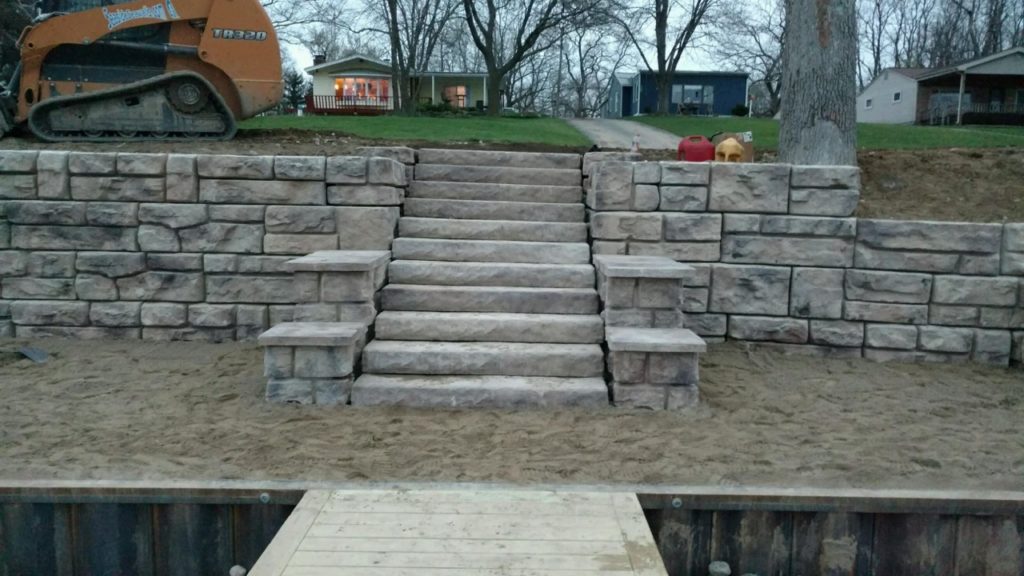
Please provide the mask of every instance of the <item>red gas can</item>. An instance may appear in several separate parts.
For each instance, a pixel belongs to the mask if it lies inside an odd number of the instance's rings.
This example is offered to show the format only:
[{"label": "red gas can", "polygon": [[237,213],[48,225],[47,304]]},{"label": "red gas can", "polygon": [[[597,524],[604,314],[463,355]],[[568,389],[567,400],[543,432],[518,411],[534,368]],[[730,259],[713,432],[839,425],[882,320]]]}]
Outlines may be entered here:
[{"label": "red gas can", "polygon": [[688,136],[681,140],[678,149],[677,159],[692,162],[702,162],[715,160],[715,146],[704,136],[696,135],[698,136]]}]

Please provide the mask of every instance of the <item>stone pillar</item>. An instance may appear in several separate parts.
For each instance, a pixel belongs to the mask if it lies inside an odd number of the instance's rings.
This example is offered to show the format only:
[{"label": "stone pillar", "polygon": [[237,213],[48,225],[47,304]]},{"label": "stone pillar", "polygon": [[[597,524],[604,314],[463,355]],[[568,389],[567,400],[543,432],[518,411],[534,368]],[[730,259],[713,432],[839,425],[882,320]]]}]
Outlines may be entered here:
[{"label": "stone pillar", "polygon": [[598,280],[598,290],[603,306],[603,315],[606,326],[648,328],[684,328],[683,305],[683,292],[684,278],[694,273],[693,267],[662,257],[606,255],[595,255],[594,259]]},{"label": "stone pillar", "polygon": [[379,309],[380,291],[386,280],[387,265],[390,260],[390,251],[321,251],[287,262],[286,268],[294,273],[296,285],[312,287],[294,295],[297,302],[292,319],[296,322],[356,322],[367,326],[372,325]]},{"label": "stone pillar", "polygon": [[598,291],[604,307],[603,313],[606,327],[607,363],[613,379],[611,386],[615,406],[661,410],[676,410],[695,406],[699,401],[699,354],[706,352],[706,344],[699,336],[684,327],[684,285],[687,278],[695,273],[693,268],[664,257],[596,255],[594,260],[598,276]]},{"label": "stone pillar", "polygon": [[258,342],[264,347],[264,372],[268,379],[266,399],[272,402],[327,405],[343,405],[348,403],[354,377],[355,366],[366,342],[366,326],[360,323],[342,323],[292,322],[278,325],[261,335]]},{"label": "stone pillar", "polygon": [[622,407],[677,410],[695,406],[699,401],[699,355],[707,350],[705,342],[690,330],[675,329],[627,328],[607,327],[606,332],[608,366],[613,378],[611,387],[614,405]]}]

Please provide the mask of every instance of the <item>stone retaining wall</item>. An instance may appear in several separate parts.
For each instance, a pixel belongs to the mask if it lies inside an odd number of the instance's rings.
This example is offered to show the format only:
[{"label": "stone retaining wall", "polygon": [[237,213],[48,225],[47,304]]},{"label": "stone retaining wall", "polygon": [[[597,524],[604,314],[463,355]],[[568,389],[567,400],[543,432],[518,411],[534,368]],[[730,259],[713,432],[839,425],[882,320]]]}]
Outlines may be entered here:
[{"label": "stone retaining wall", "polygon": [[943,361],[973,361],[1001,365],[1020,361],[1024,336],[1024,224],[983,224],[859,219],[852,217],[859,198],[859,170],[845,167],[807,167],[765,164],[711,164],[604,161],[593,167],[586,197],[594,254],[663,255],[692,265],[697,271],[686,281],[683,324],[706,338],[757,341],[810,352],[887,359]]},{"label": "stone retaining wall", "polygon": [[47,336],[225,340],[253,338],[271,325],[290,320],[301,288],[284,262],[318,250],[388,250],[394,237],[407,179],[403,163],[376,155],[339,157],[234,156],[14,151],[1,151],[0,156],[0,336]]}]

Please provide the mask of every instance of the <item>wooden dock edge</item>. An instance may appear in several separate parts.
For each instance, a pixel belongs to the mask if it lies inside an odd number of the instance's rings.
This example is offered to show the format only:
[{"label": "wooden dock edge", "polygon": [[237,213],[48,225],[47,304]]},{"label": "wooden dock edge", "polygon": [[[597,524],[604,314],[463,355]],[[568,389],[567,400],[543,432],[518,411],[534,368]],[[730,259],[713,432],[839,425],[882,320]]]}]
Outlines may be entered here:
[{"label": "wooden dock edge", "polygon": [[1013,515],[1024,515],[1024,491],[950,490],[922,490],[753,486],[683,486],[636,484],[546,484],[522,485],[503,483],[370,482],[187,480],[172,481],[118,480],[34,480],[0,479],[0,502],[80,503],[89,502],[132,503],[258,503],[297,504],[309,490],[355,490],[378,489],[437,490],[509,490],[623,492],[636,493],[643,508],[649,510],[673,508],[711,510],[779,510],[803,512],[848,512],[873,513]]}]

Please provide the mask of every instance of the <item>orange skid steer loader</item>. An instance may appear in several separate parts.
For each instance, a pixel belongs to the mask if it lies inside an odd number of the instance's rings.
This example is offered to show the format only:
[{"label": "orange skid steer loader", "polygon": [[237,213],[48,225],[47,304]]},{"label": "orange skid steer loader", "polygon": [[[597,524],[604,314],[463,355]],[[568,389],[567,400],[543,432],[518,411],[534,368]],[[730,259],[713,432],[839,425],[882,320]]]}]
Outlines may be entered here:
[{"label": "orange skid steer loader", "polygon": [[5,92],[0,95],[0,135],[24,123],[36,137],[49,141],[230,140],[236,132],[236,120],[253,116],[278,104],[282,94],[281,63],[278,40],[268,15],[257,0],[41,0],[42,14],[20,35],[21,60]]}]

